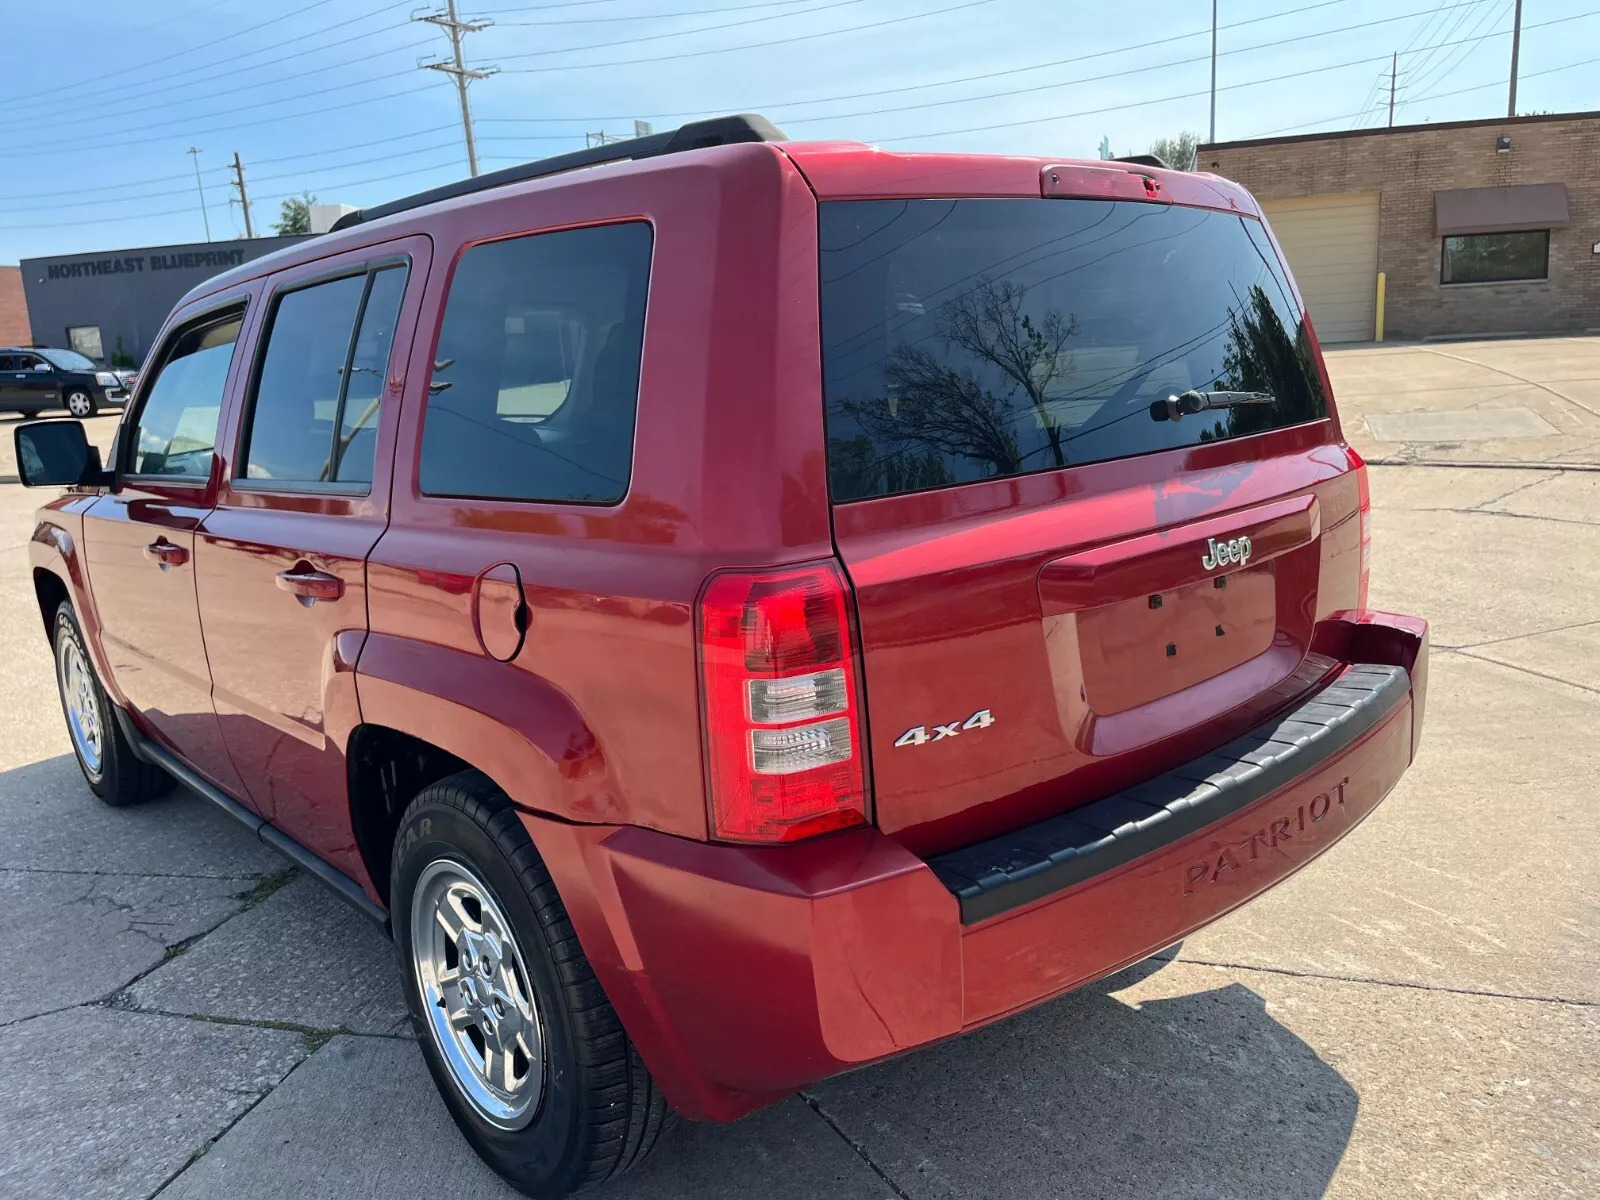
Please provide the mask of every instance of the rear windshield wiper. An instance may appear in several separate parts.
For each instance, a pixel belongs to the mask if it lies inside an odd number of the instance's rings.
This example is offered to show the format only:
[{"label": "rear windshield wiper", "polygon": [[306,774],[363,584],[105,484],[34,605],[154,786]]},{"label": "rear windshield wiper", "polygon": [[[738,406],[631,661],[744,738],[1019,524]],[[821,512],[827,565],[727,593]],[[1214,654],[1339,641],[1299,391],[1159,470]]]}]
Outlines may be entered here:
[{"label": "rear windshield wiper", "polygon": [[1214,409],[1254,405],[1268,405],[1277,403],[1276,396],[1269,393],[1250,391],[1208,391],[1191,390],[1151,403],[1150,410],[1151,418],[1158,421],[1179,420],[1184,416]]}]

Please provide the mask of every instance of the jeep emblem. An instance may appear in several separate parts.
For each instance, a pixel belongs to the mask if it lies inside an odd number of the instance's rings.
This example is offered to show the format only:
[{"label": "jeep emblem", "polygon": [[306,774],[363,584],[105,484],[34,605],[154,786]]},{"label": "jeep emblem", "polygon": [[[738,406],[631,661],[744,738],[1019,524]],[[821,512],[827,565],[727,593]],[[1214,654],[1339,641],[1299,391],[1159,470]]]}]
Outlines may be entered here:
[{"label": "jeep emblem", "polygon": [[1241,537],[1221,542],[1214,538],[1208,538],[1207,551],[1202,558],[1202,565],[1205,570],[1209,571],[1228,563],[1236,563],[1242,566],[1248,561],[1252,550],[1252,544],[1249,537]]}]

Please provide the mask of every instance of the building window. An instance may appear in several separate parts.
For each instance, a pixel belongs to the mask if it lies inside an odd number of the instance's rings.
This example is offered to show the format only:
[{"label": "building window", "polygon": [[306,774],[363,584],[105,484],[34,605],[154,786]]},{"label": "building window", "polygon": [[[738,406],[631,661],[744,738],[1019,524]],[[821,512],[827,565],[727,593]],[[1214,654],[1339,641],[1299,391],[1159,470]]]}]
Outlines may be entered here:
[{"label": "building window", "polygon": [[1548,275],[1549,230],[1525,231],[1444,236],[1441,263],[1441,283],[1446,284],[1473,283],[1545,279]]},{"label": "building window", "polygon": [[68,327],[67,332],[69,348],[97,362],[104,359],[100,327],[96,326]]}]

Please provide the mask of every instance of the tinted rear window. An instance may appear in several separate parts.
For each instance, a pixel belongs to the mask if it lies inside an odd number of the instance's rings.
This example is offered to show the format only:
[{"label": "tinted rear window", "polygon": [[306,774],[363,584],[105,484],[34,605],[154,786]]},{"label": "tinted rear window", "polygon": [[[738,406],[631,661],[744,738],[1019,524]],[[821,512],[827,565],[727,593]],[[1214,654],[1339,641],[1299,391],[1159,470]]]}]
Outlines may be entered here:
[{"label": "tinted rear window", "polygon": [[[831,491],[839,502],[1092,463],[1309,422],[1326,416],[1327,403],[1292,293],[1260,223],[1225,213],[1146,203],[1039,198],[832,202],[821,205],[821,315]],[[1153,418],[1152,403],[1190,390],[1271,392],[1275,403],[1204,411],[1173,421]]]}]

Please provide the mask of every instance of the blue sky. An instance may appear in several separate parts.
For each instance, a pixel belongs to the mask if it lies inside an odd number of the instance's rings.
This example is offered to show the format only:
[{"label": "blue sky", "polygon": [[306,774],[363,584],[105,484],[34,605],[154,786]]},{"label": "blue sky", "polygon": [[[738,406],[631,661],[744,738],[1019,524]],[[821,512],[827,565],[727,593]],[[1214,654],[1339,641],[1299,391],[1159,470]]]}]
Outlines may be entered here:
[{"label": "blue sky", "polygon": [[[1206,134],[1210,8],[1207,0],[1131,0],[1078,4],[1006,0],[483,0],[460,10],[495,22],[466,40],[469,65],[501,68],[471,91],[484,170],[581,147],[585,132],[630,133],[635,116],[666,129],[698,115],[759,110],[795,137],[868,140],[891,148],[1015,152],[1092,158],[1103,136],[1122,154],[1184,129]],[[415,66],[449,46],[441,30],[409,21],[417,0],[199,0],[186,4],[81,0],[69,6],[38,4],[7,14],[8,69],[0,80],[0,264],[31,256],[205,240],[190,148],[195,145],[213,237],[236,237],[244,230],[225,164],[241,154],[258,234],[268,229],[284,197],[308,190],[322,200],[370,205],[466,175],[455,94],[447,77]],[[1390,52],[1400,51],[1397,123],[1492,117],[1505,111],[1512,0],[1220,0],[1217,136],[1225,140],[1382,123]],[[1525,5],[1519,112],[1600,110],[1600,0],[1538,0]]]}]

